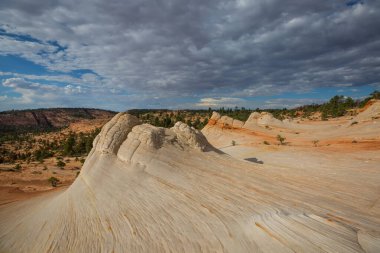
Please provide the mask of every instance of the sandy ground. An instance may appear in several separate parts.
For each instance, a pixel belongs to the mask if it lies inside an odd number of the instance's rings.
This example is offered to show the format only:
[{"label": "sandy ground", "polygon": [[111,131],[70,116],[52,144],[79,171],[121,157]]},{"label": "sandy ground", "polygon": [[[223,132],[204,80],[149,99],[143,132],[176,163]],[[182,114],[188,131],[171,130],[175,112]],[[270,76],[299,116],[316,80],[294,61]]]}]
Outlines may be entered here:
[{"label": "sandy ground", "polygon": [[[0,164],[0,204],[9,202],[10,199],[25,199],[42,194],[48,191],[55,191],[55,186],[54,188],[48,178],[54,177],[59,180],[57,188],[68,186],[73,183],[83,164],[82,164],[81,160],[86,158],[85,156],[77,157],[61,156],[62,160],[66,164],[63,169],[57,166],[57,157],[48,158],[41,162],[33,161],[28,163],[25,161],[17,161],[13,164]],[[68,135],[71,131],[77,133],[81,132],[86,133],[93,131],[97,128],[101,128],[107,121],[107,119],[102,118],[100,119],[93,119],[89,120],[83,119],[77,122],[73,122],[66,128],[56,132],[45,133],[33,137],[37,140],[55,140],[62,141],[64,135]],[[23,145],[22,150],[17,150],[15,151],[34,152],[37,146],[35,145],[30,150]],[[22,168],[19,172],[8,171],[16,166],[16,164],[20,164]],[[10,150],[15,150],[14,143],[12,148],[8,146],[13,145],[8,143],[4,146]]]},{"label": "sandy ground", "polygon": [[21,163],[22,170],[19,172],[6,171],[16,166],[13,164],[0,164],[0,204],[6,203],[12,200],[22,199],[26,199],[51,190],[55,190],[48,178],[54,177],[59,180],[57,187],[62,187],[71,185],[80,171],[82,164],[79,160],[76,161],[75,157],[65,157],[62,159],[66,164],[64,168],[59,168],[57,165],[57,159],[53,157],[51,158],[45,159],[43,163],[35,162],[25,163]]}]

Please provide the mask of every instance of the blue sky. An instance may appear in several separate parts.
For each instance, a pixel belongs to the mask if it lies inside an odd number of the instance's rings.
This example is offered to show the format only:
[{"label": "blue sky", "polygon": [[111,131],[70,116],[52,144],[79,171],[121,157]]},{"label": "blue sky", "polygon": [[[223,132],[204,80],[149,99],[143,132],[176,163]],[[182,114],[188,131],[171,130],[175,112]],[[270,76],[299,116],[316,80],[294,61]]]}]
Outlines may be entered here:
[{"label": "blue sky", "polygon": [[350,96],[359,100],[380,87],[380,2],[375,0],[323,1],[271,0],[149,1],[84,0],[79,2],[73,0],[41,1],[3,0],[0,4],[0,110],[54,107],[84,107],[101,108],[121,111],[132,108],[209,108],[244,106],[250,108],[274,108],[293,107],[305,104],[323,102],[336,94]]}]

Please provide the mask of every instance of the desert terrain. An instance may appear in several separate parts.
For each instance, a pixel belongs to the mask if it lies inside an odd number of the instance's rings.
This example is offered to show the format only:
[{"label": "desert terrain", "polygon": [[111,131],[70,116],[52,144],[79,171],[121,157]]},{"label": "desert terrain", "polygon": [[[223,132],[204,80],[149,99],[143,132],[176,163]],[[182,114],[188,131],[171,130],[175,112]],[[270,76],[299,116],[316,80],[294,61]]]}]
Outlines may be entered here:
[{"label": "desert terrain", "polygon": [[[0,204],[8,203],[38,195],[44,192],[53,190],[57,187],[66,187],[72,184],[79,172],[87,155],[86,149],[91,149],[92,141],[102,126],[114,116],[115,112],[95,109],[73,108],[56,108],[54,109],[43,109],[0,112]],[[70,137],[75,141],[69,146]],[[78,147],[83,145],[87,147]]]},{"label": "desert terrain", "polygon": [[93,147],[73,184],[45,193],[33,193],[25,200],[0,205],[0,252],[380,252],[380,101],[374,100],[354,114],[327,120],[276,119],[268,112],[253,112],[246,121],[240,121],[214,112],[202,132],[178,121],[171,129],[142,124],[140,118],[121,112],[105,125],[94,141]]}]

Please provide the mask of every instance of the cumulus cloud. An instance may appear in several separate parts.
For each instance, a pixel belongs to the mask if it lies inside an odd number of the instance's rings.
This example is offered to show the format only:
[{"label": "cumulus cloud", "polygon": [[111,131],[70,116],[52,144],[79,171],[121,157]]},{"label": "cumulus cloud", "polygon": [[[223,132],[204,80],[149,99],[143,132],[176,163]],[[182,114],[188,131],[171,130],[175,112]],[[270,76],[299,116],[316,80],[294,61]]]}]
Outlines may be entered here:
[{"label": "cumulus cloud", "polygon": [[66,85],[64,88],[65,89],[65,93],[68,94],[77,94],[84,93],[84,92],[81,86]]},{"label": "cumulus cloud", "polygon": [[[358,87],[365,85],[379,86],[380,46],[380,4],[377,0],[357,1],[272,0],[202,1],[169,1],[165,0],[149,1],[86,0],[82,1],[64,0],[31,2],[25,1],[3,0],[0,4],[0,23],[3,33],[0,37],[0,55],[18,55],[35,63],[46,67],[50,71],[62,72],[60,81],[71,83],[67,93],[80,93],[78,87],[94,88],[103,93],[102,100],[119,101],[114,109],[123,109],[129,101],[122,101],[121,96],[134,96],[132,107],[143,107],[149,99],[161,98],[160,104],[168,105],[167,97],[195,97],[198,102],[200,98],[252,97],[279,94],[287,91],[306,92],[319,87],[343,86]],[[70,72],[86,68],[94,73],[73,78]],[[57,81],[58,75],[44,79]],[[201,100],[193,106],[203,105]]]},{"label": "cumulus cloud", "polygon": [[218,98],[203,98],[195,105],[198,107],[206,108],[207,107],[215,108],[224,107],[233,107],[237,105],[240,105],[247,102],[244,99],[231,97],[222,97]]},{"label": "cumulus cloud", "polygon": [[73,96],[70,95],[83,94],[84,96],[85,90],[80,86],[67,85],[63,87],[55,85],[50,85],[33,82],[26,80],[22,78],[8,78],[3,81],[3,86],[8,88],[12,88],[12,91],[18,94],[18,96],[6,96],[8,95],[1,96],[0,102],[7,104],[8,109],[23,108],[24,105],[32,105],[33,108],[40,107],[51,107],[51,105],[62,106],[64,107],[69,106],[77,105],[83,97]]}]

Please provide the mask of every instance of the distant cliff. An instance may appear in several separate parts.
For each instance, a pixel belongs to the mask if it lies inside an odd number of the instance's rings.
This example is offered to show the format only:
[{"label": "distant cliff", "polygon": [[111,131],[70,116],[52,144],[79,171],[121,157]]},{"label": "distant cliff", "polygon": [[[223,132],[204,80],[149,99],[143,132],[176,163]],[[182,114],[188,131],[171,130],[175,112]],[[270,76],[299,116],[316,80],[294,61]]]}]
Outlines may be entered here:
[{"label": "distant cliff", "polygon": [[60,128],[68,126],[71,123],[83,120],[102,119],[109,119],[114,116],[116,112],[98,109],[78,108],[53,108],[49,109],[16,110],[0,112],[0,132],[13,132],[21,130],[47,130]]}]

